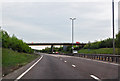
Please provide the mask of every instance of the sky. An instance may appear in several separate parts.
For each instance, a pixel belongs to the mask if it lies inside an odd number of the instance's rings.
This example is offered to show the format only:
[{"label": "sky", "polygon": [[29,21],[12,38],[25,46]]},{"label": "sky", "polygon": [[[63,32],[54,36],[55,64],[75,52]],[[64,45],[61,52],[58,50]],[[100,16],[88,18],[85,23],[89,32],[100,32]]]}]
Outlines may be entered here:
[{"label": "sky", "polygon": [[[45,42],[49,43],[53,42],[58,43],[66,43],[71,42],[71,35],[72,31],[71,26],[71,22],[70,17],[74,18],[75,16],[76,20],[74,22],[74,42],[78,41],[79,42],[87,43],[89,41],[93,42],[97,40],[97,41],[106,39],[107,38],[111,38],[112,36],[112,0],[65,0],[64,1],[62,0],[55,1],[55,0],[29,0],[20,0],[22,1],[16,0],[4,0],[2,3],[2,23],[2,29],[6,30],[11,36],[14,34],[20,39],[21,39],[25,42],[29,43],[32,42],[36,43],[37,42],[43,43]],[[118,5],[117,5],[119,0],[115,0],[115,34],[117,34],[118,30]]]},{"label": "sky", "polygon": [[118,18],[118,31],[120,31],[120,2],[119,0],[118,7],[118,15],[119,13]]}]

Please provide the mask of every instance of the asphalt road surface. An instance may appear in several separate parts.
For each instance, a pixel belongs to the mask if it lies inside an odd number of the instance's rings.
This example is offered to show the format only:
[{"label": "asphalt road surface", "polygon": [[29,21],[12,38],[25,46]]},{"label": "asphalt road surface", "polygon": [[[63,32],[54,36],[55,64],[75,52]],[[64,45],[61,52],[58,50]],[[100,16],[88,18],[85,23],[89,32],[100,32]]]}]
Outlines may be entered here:
[{"label": "asphalt road surface", "polygon": [[105,62],[93,60],[77,57],[61,55],[55,55],[43,54],[43,58],[29,71],[25,74],[19,79],[87,79],[95,81],[101,81],[103,79],[117,79],[118,77],[118,67],[119,65],[117,64]]}]

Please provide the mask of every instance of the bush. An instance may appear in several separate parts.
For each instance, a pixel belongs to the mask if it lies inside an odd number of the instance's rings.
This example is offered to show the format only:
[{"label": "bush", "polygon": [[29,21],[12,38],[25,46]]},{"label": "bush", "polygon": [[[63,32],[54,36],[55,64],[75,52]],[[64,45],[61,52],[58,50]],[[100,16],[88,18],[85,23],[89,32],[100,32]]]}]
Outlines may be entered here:
[{"label": "bush", "polygon": [[111,42],[114,41],[110,38],[108,38],[108,39],[100,41],[94,42],[95,43],[90,43],[90,42],[83,47],[85,49],[92,49],[105,48],[112,48],[113,44],[112,46],[113,43]]},{"label": "bush", "polygon": [[16,38],[14,34],[11,38],[6,31],[2,31],[2,47],[11,49],[15,51],[27,53],[32,53],[35,51],[33,50],[25,43],[21,40],[20,41],[17,37]]},{"label": "bush", "polygon": [[116,47],[119,48],[120,48],[120,31],[116,36],[116,41],[115,39],[116,43]]}]

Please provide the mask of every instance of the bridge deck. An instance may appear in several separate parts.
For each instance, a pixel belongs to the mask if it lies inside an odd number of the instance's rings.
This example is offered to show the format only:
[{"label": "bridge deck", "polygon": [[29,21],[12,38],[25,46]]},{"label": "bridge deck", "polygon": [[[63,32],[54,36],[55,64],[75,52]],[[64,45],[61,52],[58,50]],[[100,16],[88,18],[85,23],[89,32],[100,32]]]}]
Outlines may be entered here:
[{"label": "bridge deck", "polygon": [[[72,45],[72,43],[27,43],[27,45]],[[77,43],[73,43],[73,45],[86,45],[86,43],[79,43],[81,44]]]}]

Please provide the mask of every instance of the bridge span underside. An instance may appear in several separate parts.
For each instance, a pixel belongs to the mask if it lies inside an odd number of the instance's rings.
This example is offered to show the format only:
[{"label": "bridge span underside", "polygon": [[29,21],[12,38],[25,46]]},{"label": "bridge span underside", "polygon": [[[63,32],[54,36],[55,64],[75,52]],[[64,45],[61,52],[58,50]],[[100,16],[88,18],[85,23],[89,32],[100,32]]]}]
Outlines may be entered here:
[{"label": "bridge span underside", "polygon": [[70,43],[27,43],[27,45],[32,46],[43,46],[50,45],[51,47],[51,53],[53,53],[53,47],[57,45],[68,45],[66,46],[74,45],[78,45],[83,47],[83,46],[87,44],[85,43],[72,43],[74,44]]}]

